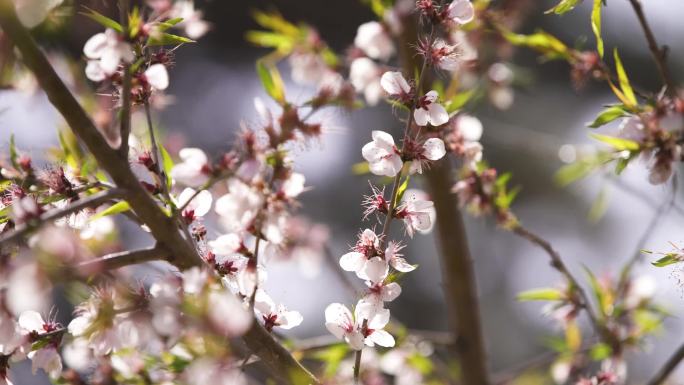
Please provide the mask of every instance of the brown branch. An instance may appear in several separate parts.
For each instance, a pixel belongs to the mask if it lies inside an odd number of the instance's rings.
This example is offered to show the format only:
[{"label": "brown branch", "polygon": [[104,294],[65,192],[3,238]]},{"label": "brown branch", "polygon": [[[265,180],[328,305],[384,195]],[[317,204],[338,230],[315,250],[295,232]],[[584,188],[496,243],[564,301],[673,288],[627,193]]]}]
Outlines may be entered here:
[{"label": "brown branch", "polygon": [[[122,104],[120,111],[120,128],[121,142],[119,150],[122,157],[128,159],[129,147],[128,142],[131,130],[131,112],[132,106],[131,95],[132,81],[131,64],[124,64],[123,69],[123,73],[122,90],[120,95]],[[129,23],[128,16],[129,0],[119,0],[120,16],[120,21],[125,34],[127,38],[129,34]]]},{"label": "brown branch", "polygon": [[[166,260],[180,269],[185,269],[195,266],[202,266],[203,262],[193,247],[182,236],[174,220],[166,215],[142,186],[129,167],[128,160],[110,147],[98,131],[95,125],[58,76],[27,30],[22,26],[17,17],[12,0],[0,0],[0,26],[22,54],[23,62],[34,74],[50,101],[61,114],[78,137],[83,141],[98,163],[110,176],[117,186],[127,191],[127,200],[137,215],[149,228],[154,238],[162,245],[174,253]],[[290,384],[319,384],[318,380],[307,370],[259,324],[255,324],[243,337],[247,346],[269,366],[275,376]]]},{"label": "brown branch", "polygon": [[676,92],[676,86],[670,75],[666,60],[667,52],[667,48],[659,46],[652,31],[643,11],[642,5],[640,0],[629,0],[630,3],[635,12],[648,43],[649,48],[654,59],[661,79],[666,87],[669,94],[674,96]]},{"label": "brown branch", "polygon": [[684,344],[680,346],[666,362],[664,365],[656,374],[646,385],[658,385],[663,384],[670,375],[684,359]]},{"label": "brown branch", "polygon": [[33,72],[50,101],[61,114],[75,133],[97,160],[99,165],[108,173],[116,185],[127,191],[127,200],[140,219],[148,225],[154,237],[174,252],[173,263],[182,269],[201,264],[201,260],[194,249],[183,238],[177,230],[177,226],[157,205],[155,201],[140,184],[130,168],[127,160],[109,146],[87,114],[58,76],[29,33],[18,21],[12,0],[0,0],[0,26],[22,54],[23,63]]},{"label": "brown branch", "polygon": [[94,208],[107,202],[124,196],[124,191],[120,189],[114,188],[115,189],[106,190],[78,200],[64,208],[51,210],[43,214],[38,218],[27,223],[19,225],[12,231],[5,233],[0,236],[0,245],[6,245],[16,242],[21,238],[46,223],[59,219],[87,208]]},{"label": "brown branch", "polygon": [[601,321],[593,309],[588,295],[579,282],[569,270],[563,261],[559,253],[553,248],[551,244],[547,241],[518,224],[510,230],[515,234],[529,241],[543,249],[547,253],[551,260],[551,266],[561,274],[571,286],[574,292],[578,294],[581,307],[585,309],[592,325],[602,340],[612,347],[617,346],[618,342],[615,337],[606,327]]},{"label": "brown branch", "polygon": [[[455,195],[451,193],[453,169],[449,162],[443,160],[435,163],[431,169],[425,173],[428,190],[438,214],[436,219],[435,230],[442,266],[444,283],[443,288],[449,316],[450,327],[456,335],[452,348],[456,351],[458,360],[461,366],[464,385],[486,385],[490,383],[487,368],[487,359],[474,269],[462,216]],[[417,66],[414,48],[417,42],[417,21],[413,15],[406,18],[399,46],[400,47],[404,73],[412,74]],[[430,80],[426,80],[426,84],[430,84]]]},{"label": "brown branch", "polygon": [[143,263],[158,260],[164,260],[170,253],[162,247],[157,246],[138,250],[127,251],[109,254],[93,260],[80,263],[76,266],[76,269],[87,274],[93,274],[116,269],[131,265]]}]

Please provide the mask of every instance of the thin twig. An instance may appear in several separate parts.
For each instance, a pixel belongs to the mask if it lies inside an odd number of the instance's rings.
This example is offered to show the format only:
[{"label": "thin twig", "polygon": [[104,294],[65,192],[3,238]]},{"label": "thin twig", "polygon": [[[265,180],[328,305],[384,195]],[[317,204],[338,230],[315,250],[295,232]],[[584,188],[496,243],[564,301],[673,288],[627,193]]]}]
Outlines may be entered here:
[{"label": "thin twig", "polygon": [[684,358],[684,344],[677,349],[674,353],[666,362],[663,366],[654,376],[646,385],[659,385],[664,383],[665,381],[677,367],[681,362]]},{"label": "thin twig", "polygon": [[156,246],[148,248],[109,254],[93,260],[80,263],[76,266],[76,270],[92,274],[99,272],[114,270],[122,267],[158,260],[164,260],[170,253],[161,246]]},{"label": "thin twig", "polygon": [[658,44],[646,18],[640,0],[629,0],[630,3],[635,12],[643,31],[652,55],[655,61],[660,77],[667,89],[668,94],[675,97],[676,91],[676,86],[670,75],[666,60],[667,49],[664,46],[663,48]]},{"label": "thin twig", "polygon": [[[120,95],[122,104],[120,112],[120,133],[121,137],[120,152],[122,157],[126,159],[128,158],[129,146],[128,141],[131,130],[131,113],[132,103],[131,98],[132,80],[131,65],[127,63],[124,63],[123,68],[123,77],[121,95]],[[120,20],[126,40],[130,34],[129,29],[128,16],[129,0],[119,0],[120,16]]]},{"label": "thin twig", "polygon": [[547,253],[551,260],[551,266],[563,275],[566,280],[574,291],[579,295],[580,304],[579,305],[585,309],[593,327],[606,343],[612,346],[615,339],[598,317],[593,308],[586,292],[564,263],[560,255],[552,246],[549,242],[526,229],[522,225],[518,224],[512,230],[512,232],[540,247]]},{"label": "thin twig", "polygon": [[360,370],[362,354],[362,350],[357,350],[355,354],[354,373],[354,384],[356,385],[360,385]]},{"label": "thin twig", "polygon": [[43,214],[38,218],[23,224],[18,225],[15,229],[0,236],[0,245],[4,245],[15,242],[32,231],[46,223],[59,219],[87,208],[94,208],[112,200],[124,197],[124,192],[122,189],[115,188],[106,190],[78,200],[66,207],[49,211]]}]

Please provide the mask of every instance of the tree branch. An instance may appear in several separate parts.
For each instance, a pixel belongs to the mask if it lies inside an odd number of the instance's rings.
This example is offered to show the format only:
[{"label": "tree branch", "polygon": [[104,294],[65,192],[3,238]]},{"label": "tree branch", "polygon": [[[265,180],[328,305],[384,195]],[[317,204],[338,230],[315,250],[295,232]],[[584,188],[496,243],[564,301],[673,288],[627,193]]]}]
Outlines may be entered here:
[{"label": "tree branch", "polygon": [[659,385],[664,383],[665,381],[681,362],[684,358],[684,344],[681,345],[667,361],[664,365],[656,374],[646,385]]},{"label": "tree branch", "polygon": [[59,219],[87,208],[93,208],[105,203],[114,199],[120,198],[124,196],[124,191],[118,188],[114,188],[93,194],[85,198],[80,199],[72,204],[64,208],[52,210],[43,214],[37,219],[17,226],[15,229],[0,236],[0,245],[4,245],[18,241],[19,239],[46,223]]},{"label": "tree branch", "polygon": [[661,48],[658,44],[647,20],[644,13],[640,0],[629,0],[630,3],[636,14],[643,31],[652,55],[655,61],[660,77],[667,89],[668,94],[673,95],[676,93],[676,86],[670,75],[666,60],[667,50],[665,46]]},{"label": "tree branch", "polygon": [[181,269],[201,264],[201,260],[194,249],[180,234],[175,223],[159,208],[154,200],[140,184],[137,178],[130,169],[127,159],[123,158],[107,144],[87,114],[58,76],[27,30],[19,23],[12,0],[0,0],[0,26],[22,54],[23,63],[32,71],[51,102],[64,118],[75,133],[84,143],[103,169],[108,173],[117,186],[127,191],[127,199],[133,209],[143,222],[148,225],[154,237],[173,252],[173,263]]},{"label": "tree branch", "polygon": [[93,260],[80,263],[76,266],[77,271],[82,271],[88,274],[95,274],[101,272],[112,270],[131,265],[158,260],[164,260],[170,253],[162,247],[158,246],[137,250],[127,251],[109,254]]},{"label": "tree branch", "polygon": [[[166,215],[139,182],[129,167],[128,160],[120,156],[117,151],[111,148],[100,134],[92,121],[58,76],[29,33],[18,20],[12,0],[0,0],[0,26],[22,54],[23,62],[34,74],[50,101],[61,114],[78,137],[82,140],[101,166],[110,176],[116,185],[127,192],[127,200],[140,219],[149,227],[154,238],[168,250],[172,250],[173,254],[166,260],[181,269],[204,265],[197,252],[182,236],[174,220]],[[284,347],[277,343],[261,325],[256,323],[243,337],[248,347],[266,363],[277,377],[290,384],[319,384],[318,380],[295,359]]]}]

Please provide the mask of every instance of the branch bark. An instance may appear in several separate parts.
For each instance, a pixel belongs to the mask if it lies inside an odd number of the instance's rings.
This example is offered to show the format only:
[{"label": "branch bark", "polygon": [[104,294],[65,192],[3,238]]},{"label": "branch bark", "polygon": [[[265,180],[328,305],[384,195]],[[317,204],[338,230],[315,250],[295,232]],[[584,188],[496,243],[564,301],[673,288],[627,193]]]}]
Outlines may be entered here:
[{"label": "branch bark", "polygon": [[[443,289],[449,315],[450,328],[455,332],[454,343],[450,346],[455,350],[462,370],[463,385],[486,385],[490,383],[487,366],[487,358],[479,304],[475,274],[462,215],[459,209],[456,196],[451,193],[453,169],[447,159],[435,163],[431,169],[425,173],[428,190],[438,214],[435,225],[435,234],[439,248],[443,273]],[[416,16],[410,15],[404,21],[400,44],[400,51],[404,73],[413,74],[418,65],[414,49],[418,36]],[[426,77],[424,89],[429,89],[430,80]]]},{"label": "branch bark", "polygon": [[649,49],[654,59],[660,76],[667,89],[668,94],[674,96],[676,93],[676,86],[670,74],[666,61],[667,51],[667,47],[662,47],[658,44],[647,20],[643,11],[642,5],[640,0],[629,0],[630,3],[635,12],[648,43]]},{"label": "branch bark", "polygon": [[165,257],[170,254],[167,250],[159,246],[152,247],[138,250],[127,251],[109,254],[97,259],[80,263],[76,267],[77,270],[88,274],[95,274],[100,272],[112,270],[131,265],[158,260],[165,260]]},{"label": "branch bark", "polygon": [[124,191],[115,187],[114,189],[106,190],[81,199],[66,207],[61,209],[55,209],[41,215],[35,222],[18,225],[15,229],[0,236],[0,245],[5,245],[16,242],[22,237],[44,224],[64,217],[87,208],[94,208],[114,199],[120,198],[124,196]]},{"label": "branch bark", "polygon": [[[107,172],[118,187],[126,190],[127,200],[140,219],[149,227],[153,236],[163,247],[174,253],[166,260],[180,269],[185,269],[195,266],[202,266],[203,262],[194,248],[182,236],[174,220],[166,215],[142,186],[129,167],[128,160],[109,146],[87,114],[58,76],[27,30],[22,26],[17,17],[12,0],[0,0],[0,26],[22,54],[23,63],[32,71],[51,102],[62,115],[75,133],[84,143],[103,169]],[[247,346],[267,364],[275,376],[286,383],[298,385],[319,384],[318,380],[307,370],[256,321],[253,326],[243,337]]]},{"label": "branch bark", "polygon": [[670,375],[684,359],[684,344],[681,345],[667,361],[664,365],[656,374],[646,385],[658,385],[663,384]]}]

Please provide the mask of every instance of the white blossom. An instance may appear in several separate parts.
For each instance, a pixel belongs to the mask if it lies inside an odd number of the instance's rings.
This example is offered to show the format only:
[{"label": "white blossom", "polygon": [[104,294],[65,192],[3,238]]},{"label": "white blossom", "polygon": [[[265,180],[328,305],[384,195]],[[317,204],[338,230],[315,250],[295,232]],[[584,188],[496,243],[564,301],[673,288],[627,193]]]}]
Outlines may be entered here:
[{"label": "white blossom", "polygon": [[236,232],[245,230],[253,221],[263,205],[263,196],[248,185],[237,179],[233,178],[228,181],[228,193],[217,199],[215,206],[215,212],[221,217],[221,221],[228,230]]},{"label": "white blossom", "polygon": [[269,330],[275,327],[279,327],[283,329],[290,329],[300,325],[304,319],[299,312],[289,310],[282,305],[283,304],[276,305],[272,298],[262,289],[258,289],[255,295],[255,300],[254,307],[256,312],[261,316],[265,323],[265,327]]},{"label": "white blossom", "polygon": [[198,148],[184,148],[179,151],[180,163],[175,164],[170,172],[170,176],[176,181],[191,186],[198,186],[204,184],[209,178],[208,172],[209,168],[208,158],[204,152]]},{"label": "white blossom", "polygon": [[411,87],[403,76],[401,72],[388,71],[383,74],[380,81],[382,87],[390,96],[405,97],[411,94]]},{"label": "white blossom", "polygon": [[466,24],[473,20],[474,16],[474,8],[470,0],[455,0],[448,6],[447,10],[449,19],[450,19],[457,24],[461,25]]},{"label": "white blossom", "polygon": [[376,105],[382,97],[383,91],[380,80],[380,69],[374,61],[366,57],[363,57],[353,60],[350,66],[350,72],[349,77],[353,87],[358,93],[363,93],[367,103],[370,105]]},{"label": "white blossom", "polygon": [[429,123],[433,126],[440,126],[448,122],[449,116],[445,108],[441,104],[437,103],[439,97],[437,91],[432,90],[419,99],[418,104],[414,111],[414,118],[416,123],[420,126],[425,126]]},{"label": "white blossom", "polygon": [[383,25],[376,21],[372,21],[363,24],[358,27],[357,33],[354,42],[355,45],[371,58],[386,61],[394,54],[395,50],[393,42],[390,36]]},{"label": "white blossom", "polygon": [[396,147],[392,136],[385,132],[376,130],[371,133],[373,141],[366,144],[362,149],[362,155],[369,163],[370,171],[374,174],[392,177],[401,171],[403,164],[399,151]]},{"label": "white blossom", "polygon": [[116,72],[121,62],[130,63],[136,58],[130,44],[120,39],[118,33],[112,29],[108,29],[103,33],[99,33],[91,37],[85,44],[83,50],[85,55],[89,60],[88,66],[86,70],[86,74],[91,81],[101,81]]}]

